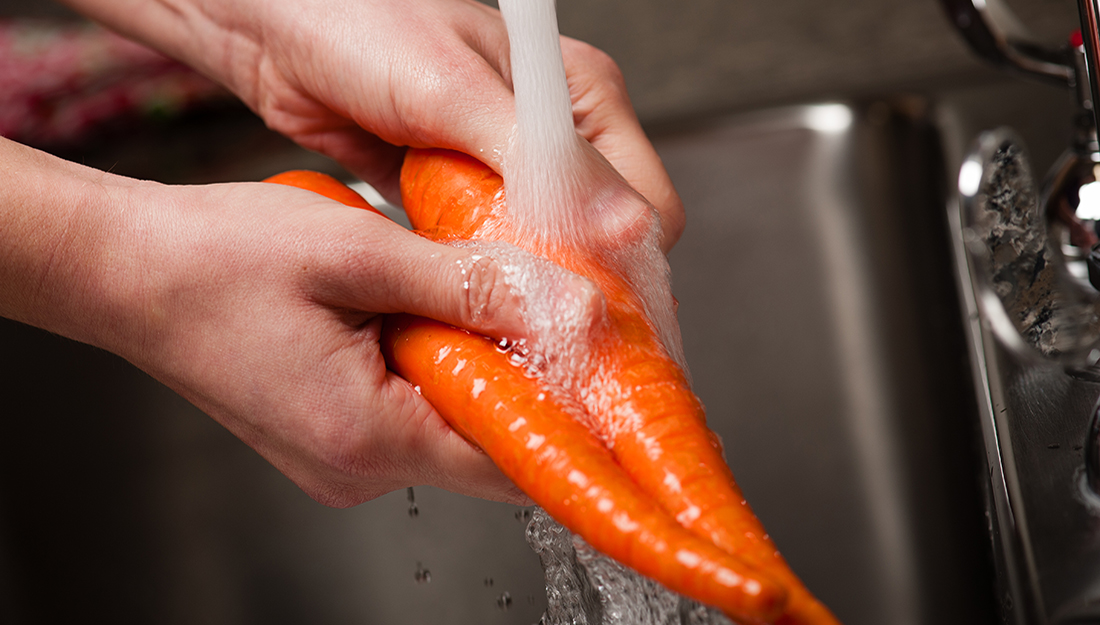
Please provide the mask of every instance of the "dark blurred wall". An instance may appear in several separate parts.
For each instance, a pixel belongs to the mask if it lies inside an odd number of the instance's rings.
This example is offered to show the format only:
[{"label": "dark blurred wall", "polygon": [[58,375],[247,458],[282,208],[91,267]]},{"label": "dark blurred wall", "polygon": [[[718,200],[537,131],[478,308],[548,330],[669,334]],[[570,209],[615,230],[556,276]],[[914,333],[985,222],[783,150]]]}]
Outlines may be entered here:
[{"label": "dark blurred wall", "polygon": [[[735,111],[783,103],[913,91],[922,92],[995,79],[1000,75],[974,60],[950,24],[938,0],[608,0],[558,0],[559,21],[562,33],[591,43],[610,53],[622,67],[635,105],[644,122],[657,122],[709,113]],[[1009,0],[1009,4],[1028,27],[1045,41],[1062,42],[1077,24],[1075,0]],[[14,15],[56,16],[66,12],[50,0],[0,0],[0,17]]]},{"label": "dark blurred wall", "polygon": [[[951,25],[938,0],[593,0],[558,0],[561,32],[596,45],[616,59],[624,72],[633,101],[643,121],[656,122],[709,113],[742,110],[790,102],[877,95],[906,91],[925,92],[997,79],[1001,76],[975,60]],[[1078,24],[1075,0],[1008,0],[1023,23],[1044,41],[1063,42]]]}]

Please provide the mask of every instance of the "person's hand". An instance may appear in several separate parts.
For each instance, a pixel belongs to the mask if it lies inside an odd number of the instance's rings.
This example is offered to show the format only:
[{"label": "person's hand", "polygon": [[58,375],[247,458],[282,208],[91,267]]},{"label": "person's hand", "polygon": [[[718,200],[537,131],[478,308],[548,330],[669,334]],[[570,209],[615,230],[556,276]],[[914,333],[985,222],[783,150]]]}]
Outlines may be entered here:
[{"label": "person's hand", "polygon": [[[69,4],[140,40],[194,66],[233,90],[273,128],[306,146],[335,158],[392,200],[396,198],[398,173],[404,146],[451,148],[470,154],[501,172],[514,124],[507,37],[499,12],[471,0],[299,0],[287,2],[260,0],[186,0],[169,4],[145,0],[67,0]],[[683,207],[658,156],[642,131],[629,101],[619,68],[607,55],[580,41],[562,38],[562,48],[572,97],[577,130],[659,211],[662,229],[661,246],[667,252],[680,236],[684,223]]]},{"label": "person's hand", "polygon": [[[309,191],[274,184],[252,183],[181,187],[135,181],[71,164],[0,139],[0,160],[8,165],[8,185],[0,188],[0,314],[118,353],[172,388],[249,444],[314,498],[329,505],[349,506],[405,486],[429,484],[464,494],[517,503],[527,501],[486,456],[462,439],[406,381],[387,370],[378,345],[383,313],[402,311],[431,317],[497,337],[526,338],[525,297],[510,290],[503,264],[473,252],[432,243],[371,212],[344,206]],[[575,301],[595,314],[601,305],[594,285],[562,270],[537,297]]]}]

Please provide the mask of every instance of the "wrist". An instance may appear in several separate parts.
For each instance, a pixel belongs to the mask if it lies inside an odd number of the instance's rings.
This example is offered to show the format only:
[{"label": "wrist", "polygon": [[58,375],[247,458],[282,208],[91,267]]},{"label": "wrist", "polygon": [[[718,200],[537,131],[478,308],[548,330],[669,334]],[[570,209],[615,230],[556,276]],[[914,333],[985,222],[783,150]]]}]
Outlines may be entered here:
[{"label": "wrist", "polygon": [[136,199],[154,184],[127,179],[77,165],[5,140],[0,140],[0,160],[6,164],[6,181],[0,189],[0,315],[120,353],[141,334],[137,298],[140,292],[142,243],[134,232],[145,211]]}]

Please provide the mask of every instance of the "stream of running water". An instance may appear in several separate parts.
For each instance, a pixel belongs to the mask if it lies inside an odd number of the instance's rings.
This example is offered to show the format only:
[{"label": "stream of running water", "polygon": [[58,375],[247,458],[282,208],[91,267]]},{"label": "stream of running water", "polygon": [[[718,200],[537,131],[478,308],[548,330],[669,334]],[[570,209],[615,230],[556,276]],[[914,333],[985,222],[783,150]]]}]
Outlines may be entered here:
[{"label": "stream of running water", "polygon": [[[508,31],[517,127],[504,163],[505,191],[509,209],[509,227],[529,238],[528,250],[562,245],[602,251],[610,262],[622,269],[646,304],[646,311],[668,349],[686,370],[672,301],[667,263],[657,244],[657,223],[641,237],[622,237],[640,211],[653,210],[588,142],[577,135],[561,50],[554,0],[499,0]],[[680,596],[598,552],[537,508],[527,529],[527,541],[540,558],[545,573],[548,606],[541,625],[730,625],[722,613]],[[556,345],[553,338],[544,339],[540,347],[555,364],[547,373],[551,381],[569,388],[571,371],[583,366],[583,349],[579,352],[568,332],[561,333],[565,344]],[[568,328],[550,311],[533,310],[535,327]]]}]

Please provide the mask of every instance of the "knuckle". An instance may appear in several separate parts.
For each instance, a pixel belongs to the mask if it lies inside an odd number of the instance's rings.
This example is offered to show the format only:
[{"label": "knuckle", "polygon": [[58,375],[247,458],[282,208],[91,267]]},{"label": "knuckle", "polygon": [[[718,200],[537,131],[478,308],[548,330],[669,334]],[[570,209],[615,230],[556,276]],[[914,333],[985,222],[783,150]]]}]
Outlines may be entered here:
[{"label": "knuckle", "polygon": [[590,44],[570,39],[563,42],[563,51],[571,61],[570,65],[589,73],[603,81],[610,83],[625,90],[625,80],[621,69],[615,60],[606,52]]},{"label": "knuckle", "polygon": [[471,324],[484,325],[490,322],[496,313],[505,303],[509,290],[505,282],[504,272],[497,262],[485,256],[474,256],[466,265],[463,286],[465,293],[464,303],[465,305],[464,316]]}]

